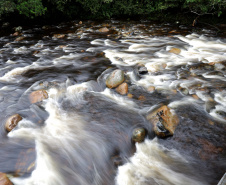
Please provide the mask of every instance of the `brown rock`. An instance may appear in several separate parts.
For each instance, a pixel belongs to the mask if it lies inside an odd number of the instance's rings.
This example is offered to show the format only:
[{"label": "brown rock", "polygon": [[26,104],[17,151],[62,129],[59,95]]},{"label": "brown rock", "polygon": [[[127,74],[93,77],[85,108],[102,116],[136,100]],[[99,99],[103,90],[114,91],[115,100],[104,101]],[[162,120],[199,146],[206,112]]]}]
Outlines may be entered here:
[{"label": "brown rock", "polygon": [[102,27],[104,28],[100,28],[99,31],[102,32],[108,32],[110,30],[106,27]]},{"label": "brown rock", "polygon": [[125,83],[123,83],[116,88],[116,90],[119,94],[124,95],[128,93],[128,84],[124,82]]},{"label": "brown rock", "polygon": [[131,94],[126,95],[129,97],[127,98],[133,98],[133,95]]},{"label": "brown rock", "polygon": [[81,21],[79,21],[80,26],[83,22]]},{"label": "brown rock", "polygon": [[13,115],[7,119],[6,123],[5,124],[5,129],[9,132],[14,128],[17,126],[18,122],[22,120],[22,118],[19,114],[15,114]]},{"label": "brown rock", "polygon": [[30,98],[30,102],[33,103],[39,102],[43,100],[48,98],[48,94],[45,90],[41,89],[43,90],[38,90],[31,93],[29,97]]},{"label": "brown rock", "polygon": [[0,171],[0,185],[13,185],[13,184],[6,175],[5,173],[1,173]]},{"label": "brown rock", "polygon": [[195,95],[192,95],[193,98],[197,100],[200,98],[198,96],[194,94]]},{"label": "brown rock", "polygon": [[145,96],[141,95],[137,98],[139,99],[137,100],[144,101],[146,100]]},{"label": "brown rock", "polygon": [[155,132],[157,136],[164,137],[173,135],[176,128],[179,122],[179,117],[178,119],[177,115],[173,115],[170,110],[166,105],[164,105],[162,106],[156,110],[152,112],[147,116],[147,120],[148,120],[153,124],[154,128],[154,132]]},{"label": "brown rock", "polygon": [[155,87],[153,86],[149,86],[147,90],[150,92],[154,92],[155,91]]},{"label": "brown rock", "polygon": [[16,37],[15,41],[20,41],[24,39],[25,37],[22,36],[17,38]]},{"label": "brown rock", "polygon": [[172,48],[168,51],[171,53],[178,54],[180,54],[181,50],[178,48]]},{"label": "brown rock", "polygon": [[59,38],[64,38],[66,36],[63,34],[54,34],[53,37],[56,38],[61,39]]}]

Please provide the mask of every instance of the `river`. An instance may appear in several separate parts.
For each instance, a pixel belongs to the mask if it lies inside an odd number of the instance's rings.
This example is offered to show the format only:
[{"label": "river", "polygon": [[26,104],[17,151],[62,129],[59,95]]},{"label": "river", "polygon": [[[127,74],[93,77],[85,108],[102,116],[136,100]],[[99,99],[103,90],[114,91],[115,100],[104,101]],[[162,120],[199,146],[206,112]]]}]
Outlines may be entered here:
[{"label": "river", "polygon": [[[8,174],[15,185],[116,185],[216,185],[226,171],[226,39],[224,35],[216,35],[216,30],[203,28],[192,28],[181,25],[161,24],[151,23],[147,21],[123,21],[111,20],[103,23],[91,21],[74,21],[57,25],[44,26],[24,27],[20,36],[7,35],[0,37],[0,122],[1,126],[0,135],[0,171]],[[145,118],[154,107],[165,104],[179,117],[179,123],[173,136],[165,138],[155,137],[151,123]],[[123,70],[129,85],[127,95],[121,95],[114,90],[107,88],[105,84],[106,77],[115,69]],[[12,132],[7,133],[5,129],[5,122],[8,117],[16,113],[20,114],[23,118]],[[134,144],[131,140],[133,129],[138,127],[143,127],[147,130],[148,134],[144,142]],[[40,89],[46,89],[49,98],[37,103],[30,103],[29,96],[31,92]],[[149,73],[138,75],[137,69],[139,65],[145,66]]]}]

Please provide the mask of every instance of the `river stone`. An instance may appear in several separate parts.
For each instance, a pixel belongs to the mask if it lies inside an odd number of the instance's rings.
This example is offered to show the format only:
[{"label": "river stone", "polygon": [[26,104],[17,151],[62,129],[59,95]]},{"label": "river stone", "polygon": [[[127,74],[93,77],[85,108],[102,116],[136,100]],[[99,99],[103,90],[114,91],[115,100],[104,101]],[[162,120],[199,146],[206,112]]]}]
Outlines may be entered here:
[{"label": "river stone", "polygon": [[172,48],[168,51],[171,53],[178,54],[180,54],[181,50],[178,48]]},{"label": "river stone", "polygon": [[118,70],[115,70],[107,77],[106,82],[106,86],[109,88],[114,88],[121,84],[125,80],[124,73],[122,70],[116,69]]},{"label": "river stone", "polygon": [[5,173],[0,172],[0,185],[13,185],[13,184],[9,179]]},{"label": "river stone", "polygon": [[104,28],[100,28],[99,31],[102,32],[109,32],[109,29],[106,27],[102,27]]},{"label": "river stone", "polygon": [[133,130],[132,140],[135,142],[138,142],[139,143],[144,141],[146,134],[146,130],[143,128],[137,128]]},{"label": "river stone", "polygon": [[17,126],[18,122],[22,120],[22,118],[19,114],[15,114],[13,115],[7,119],[6,123],[5,124],[5,129],[9,132]]},{"label": "river stone", "polygon": [[48,94],[45,90],[41,89],[43,90],[38,90],[31,93],[29,97],[30,98],[30,102],[33,103],[39,102],[43,100],[48,98]]},{"label": "river stone", "polygon": [[162,137],[171,136],[173,135],[176,128],[179,122],[179,120],[178,116],[171,113],[170,108],[165,105],[162,106],[156,110],[152,112],[148,115],[147,116],[147,120],[149,120],[153,125],[154,131],[157,136]]},{"label": "river stone", "polygon": [[125,82],[123,83],[116,88],[116,90],[119,94],[124,95],[128,93],[128,84]]}]

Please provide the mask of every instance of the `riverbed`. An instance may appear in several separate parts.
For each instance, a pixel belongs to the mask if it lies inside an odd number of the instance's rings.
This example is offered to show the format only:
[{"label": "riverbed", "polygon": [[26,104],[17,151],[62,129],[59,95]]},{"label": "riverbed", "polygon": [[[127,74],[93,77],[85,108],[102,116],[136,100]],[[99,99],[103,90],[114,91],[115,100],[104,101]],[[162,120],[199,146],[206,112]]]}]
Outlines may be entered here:
[{"label": "riverbed", "polygon": [[[225,34],[218,34],[214,28],[191,27],[175,24],[159,24],[146,21],[125,21],[111,20],[106,22],[84,21],[74,21],[57,25],[35,26],[31,28],[24,27],[21,33],[8,35],[0,37],[0,121],[1,127],[0,138],[0,171],[8,174],[14,185],[91,185],[150,185],[213,185],[217,184],[226,171],[226,41]],[[147,116],[152,110],[161,105],[166,105],[178,116],[179,122],[173,135],[165,138],[157,137]],[[105,82],[109,74],[116,69],[121,69],[124,73],[129,87],[127,94],[121,95],[114,89],[107,88]],[[9,134],[5,129],[5,120],[13,114],[20,114],[23,118]],[[140,127],[146,128],[148,134],[143,142],[135,143],[131,141],[133,129]],[[48,94],[48,99],[32,104],[29,99],[31,92],[45,88]],[[145,67],[147,73],[139,74],[139,66]]]}]

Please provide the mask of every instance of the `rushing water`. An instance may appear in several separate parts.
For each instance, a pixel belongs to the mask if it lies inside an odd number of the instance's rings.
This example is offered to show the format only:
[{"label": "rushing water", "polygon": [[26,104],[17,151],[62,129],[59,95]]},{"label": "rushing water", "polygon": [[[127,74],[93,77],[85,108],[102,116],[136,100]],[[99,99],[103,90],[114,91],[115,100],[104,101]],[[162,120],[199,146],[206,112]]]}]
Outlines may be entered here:
[{"label": "rushing water", "polygon": [[[183,26],[179,26],[151,24],[147,22],[129,22],[110,21],[105,25],[88,21],[82,24],[70,23],[46,27],[24,28],[22,33],[23,39],[17,42],[15,36],[4,36],[0,38],[0,107],[1,111],[0,118],[1,128],[0,139],[0,171],[10,174],[14,183],[20,185],[65,185],[69,184],[96,185],[108,185],[112,184],[123,185],[174,185],[209,185],[216,184],[226,171],[226,51],[226,39],[216,36],[214,30],[201,29],[197,31]],[[155,107],[165,103],[178,115],[180,122],[175,132],[174,136],[163,139],[155,137],[152,130],[152,126],[146,119],[146,115]],[[106,88],[105,81],[108,74],[116,68],[124,70],[129,84],[129,96],[118,94],[115,90]],[[4,128],[5,119],[18,112],[23,118],[14,130],[7,134]],[[33,104],[29,103],[29,95],[33,90],[46,89],[50,97],[42,102]],[[135,144],[131,142],[131,138],[133,129],[142,126],[148,130],[148,135],[144,142]],[[148,69],[148,74],[137,76],[137,66],[142,64]],[[103,33],[98,30],[106,25],[111,31]],[[179,53],[168,52],[173,48],[181,49]],[[63,34],[62,38],[56,38],[55,34]]]}]

